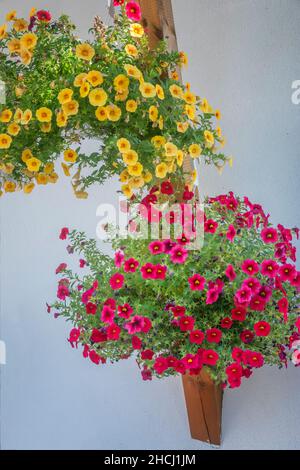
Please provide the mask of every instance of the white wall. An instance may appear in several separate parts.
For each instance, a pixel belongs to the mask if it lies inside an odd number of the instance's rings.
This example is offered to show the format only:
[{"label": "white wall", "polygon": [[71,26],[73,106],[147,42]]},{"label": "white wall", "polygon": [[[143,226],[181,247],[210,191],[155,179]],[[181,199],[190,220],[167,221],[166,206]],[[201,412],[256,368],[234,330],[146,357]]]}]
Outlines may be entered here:
[{"label": "white wall", "polygon": [[[87,201],[75,200],[67,181],[63,179],[56,185],[37,190],[28,198],[18,194],[6,197],[0,201],[1,233],[1,338],[7,342],[7,365],[1,366],[1,444],[3,449],[123,449],[138,448],[201,449],[207,447],[190,439],[180,379],[171,379],[142,383],[134,361],[126,361],[114,366],[97,367],[82,358],[81,353],[72,350],[66,340],[69,327],[61,320],[54,320],[45,311],[45,302],[54,298],[56,285],[54,271],[60,261],[69,259],[56,235],[62,226],[78,227],[94,237],[97,220],[95,214],[99,202],[116,202],[116,181],[94,189]],[[205,169],[201,178],[204,192],[217,192],[232,189],[262,202],[274,216],[274,220],[290,225],[299,224],[298,200],[300,125],[300,107],[291,104],[291,81],[300,79],[299,60],[299,39],[300,1],[293,0],[173,0],[175,17],[180,48],[189,53],[190,65],[185,77],[199,93],[223,111],[223,126],[229,142],[226,151],[236,156],[234,169],[226,169],[222,178],[212,169]],[[224,448],[299,448],[299,371],[291,367],[287,372],[268,369],[260,370],[238,390],[226,393],[224,407]],[[79,33],[83,38],[95,14],[105,16],[106,0],[82,0],[52,1],[37,6],[50,9],[53,14],[67,12],[80,27]],[[0,17],[14,7],[24,16],[32,6],[31,0],[0,0]]]}]

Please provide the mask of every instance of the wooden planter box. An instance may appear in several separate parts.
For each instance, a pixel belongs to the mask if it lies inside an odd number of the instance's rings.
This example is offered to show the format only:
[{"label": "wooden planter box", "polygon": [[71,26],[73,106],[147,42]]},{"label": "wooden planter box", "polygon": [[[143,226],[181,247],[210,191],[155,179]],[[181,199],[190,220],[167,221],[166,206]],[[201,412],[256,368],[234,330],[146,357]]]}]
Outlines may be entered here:
[{"label": "wooden planter box", "polygon": [[192,376],[185,374],[182,378],[184,391],[191,434],[192,438],[205,442],[212,445],[221,445],[221,428],[223,391],[221,385],[215,385],[208,373],[202,370],[198,376]]}]

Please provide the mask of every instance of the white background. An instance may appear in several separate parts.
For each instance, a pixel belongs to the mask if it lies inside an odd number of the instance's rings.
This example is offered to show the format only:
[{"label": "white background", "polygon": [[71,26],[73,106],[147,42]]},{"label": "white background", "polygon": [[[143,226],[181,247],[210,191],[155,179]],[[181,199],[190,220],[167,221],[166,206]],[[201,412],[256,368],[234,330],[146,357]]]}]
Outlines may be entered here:
[{"label": "white background", "polygon": [[[59,262],[69,260],[64,243],[57,239],[61,226],[77,227],[94,237],[97,222],[96,209],[99,203],[116,201],[117,182],[110,182],[91,191],[88,201],[75,200],[67,180],[62,178],[57,185],[37,189],[29,198],[19,194],[9,195],[0,201],[1,231],[1,339],[5,340],[7,348],[7,365],[1,367],[1,449],[208,449],[205,445],[190,439],[181,383],[178,378],[143,383],[133,359],[113,366],[98,367],[82,358],[80,351],[73,351],[66,340],[69,328],[63,320],[55,320],[45,312],[45,301],[54,299],[56,287],[54,271]],[[294,0],[173,0],[179,47],[189,54],[190,64],[184,76],[200,96],[207,97],[214,107],[219,107],[223,115],[222,125],[228,140],[226,152],[235,156],[234,167],[226,170],[221,178],[214,169],[202,169],[200,180],[202,193],[217,193],[232,189],[263,204],[274,220],[290,226],[299,225],[299,189],[300,107],[291,103],[291,83],[300,77],[299,52],[300,30],[300,1]],[[299,449],[300,385],[300,371],[290,367],[288,371],[265,368],[259,371],[238,390],[225,392],[223,417],[223,448],[256,449]],[[53,14],[68,13],[79,27],[79,34],[84,37],[94,15],[99,14],[107,19],[106,0],[55,0],[34,5],[43,8],[48,8]],[[4,20],[5,13],[15,7],[21,15],[27,15],[33,4],[27,0],[1,0],[0,5],[0,25]],[[89,143],[88,148],[96,148],[95,144]]]}]

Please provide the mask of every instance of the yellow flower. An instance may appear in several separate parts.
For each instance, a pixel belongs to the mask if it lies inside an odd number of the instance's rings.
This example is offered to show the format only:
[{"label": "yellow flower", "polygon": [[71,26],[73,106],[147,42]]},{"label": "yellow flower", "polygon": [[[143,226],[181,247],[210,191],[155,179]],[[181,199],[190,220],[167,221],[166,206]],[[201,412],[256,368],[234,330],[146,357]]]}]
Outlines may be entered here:
[{"label": "yellow flower", "polygon": [[166,164],[162,162],[156,166],[156,170],[155,171],[156,177],[161,178],[161,179],[166,177],[168,170],[168,168]]},{"label": "yellow flower", "polygon": [[6,14],[6,21],[13,21],[16,17],[17,11],[15,10],[14,10],[10,11],[10,12]]},{"label": "yellow flower", "polygon": [[220,127],[218,127],[220,126],[216,127],[216,132],[219,138],[220,137],[222,136],[222,131]]},{"label": "yellow flower", "polygon": [[123,170],[120,175],[119,178],[120,182],[127,182],[129,178],[129,174],[127,170]]},{"label": "yellow flower", "polygon": [[95,52],[94,48],[87,43],[83,43],[76,46],[76,56],[81,59],[88,61],[89,61],[94,57],[95,53]]},{"label": "yellow flower", "polygon": [[7,134],[4,133],[0,134],[0,149],[8,149],[10,146],[12,142],[12,138]]},{"label": "yellow flower", "polygon": [[156,88],[156,93],[158,97],[160,100],[164,100],[165,98],[165,96],[163,88],[159,85],[157,83]]},{"label": "yellow flower", "polygon": [[30,194],[33,190],[35,186],[36,185],[32,182],[30,183],[28,183],[24,185],[23,190],[25,194]]},{"label": "yellow flower", "polygon": [[58,177],[57,173],[54,172],[48,176],[49,180],[49,183],[56,183],[58,179]]},{"label": "yellow flower", "polygon": [[86,77],[86,80],[94,87],[95,87],[102,84],[104,80],[101,72],[96,70],[93,70],[89,71]]},{"label": "yellow flower", "polygon": [[21,128],[20,127],[17,123],[12,123],[8,126],[7,130],[8,134],[10,134],[12,136],[17,136],[19,133]]},{"label": "yellow flower", "polygon": [[124,153],[122,155],[123,160],[126,165],[135,165],[138,161],[138,153],[135,151],[131,149]]},{"label": "yellow flower", "polygon": [[44,173],[38,173],[36,176],[36,180],[37,184],[41,185],[45,185],[47,184],[49,180],[48,179],[48,175],[47,175]]},{"label": "yellow flower", "polygon": [[177,155],[178,149],[176,145],[170,142],[167,142],[164,146],[165,151],[165,155],[168,157],[176,157]]},{"label": "yellow flower", "polygon": [[184,100],[187,104],[194,105],[196,102],[196,98],[195,94],[191,93],[193,92],[187,91],[183,94],[183,98]]},{"label": "yellow flower", "polygon": [[189,146],[189,153],[192,158],[196,158],[201,155],[202,151],[201,146],[197,144],[193,144]]},{"label": "yellow flower", "polygon": [[195,120],[196,116],[196,109],[194,105],[185,105],[185,112],[189,119],[193,121]]},{"label": "yellow flower", "polygon": [[115,101],[126,101],[127,97],[128,97],[129,91],[127,88],[126,90],[125,90],[121,92],[117,92],[116,96],[115,97]]},{"label": "yellow flower", "polygon": [[187,122],[178,122],[177,125],[177,131],[181,133],[185,133],[187,130],[189,126],[189,123]]},{"label": "yellow flower", "polygon": [[19,39],[13,39],[9,41],[8,40],[7,46],[11,54],[14,53],[19,53],[21,50],[21,44]]},{"label": "yellow flower", "polygon": [[221,119],[221,114],[220,110],[216,110],[215,113],[216,119],[219,120]]},{"label": "yellow flower", "polygon": [[131,99],[126,102],[126,111],[132,113],[134,113],[136,111],[137,107],[137,102],[135,100]]},{"label": "yellow flower", "polygon": [[30,9],[29,16],[30,18],[36,14],[37,10],[35,7],[33,7]]},{"label": "yellow flower", "polygon": [[182,150],[178,150],[176,158],[177,164],[180,167],[182,167],[184,158],[184,155]]},{"label": "yellow flower", "polygon": [[45,107],[40,107],[36,112],[36,116],[39,122],[50,122],[52,118],[52,112],[49,108]]},{"label": "yellow flower", "polygon": [[165,145],[166,141],[165,137],[157,135],[157,136],[152,137],[151,142],[156,148],[159,148]]},{"label": "yellow flower", "polygon": [[214,142],[214,137],[212,133],[213,132],[211,132],[207,130],[205,130],[204,133],[204,138],[206,142],[206,145],[209,147],[213,146]]},{"label": "yellow flower", "polygon": [[20,39],[21,47],[25,48],[26,49],[32,49],[36,46],[37,42],[37,36],[33,33],[25,33]]},{"label": "yellow flower", "polygon": [[90,84],[86,82],[82,84],[79,91],[80,91],[80,96],[83,98],[87,97],[90,92]]},{"label": "yellow flower", "polygon": [[114,105],[110,105],[106,107],[108,119],[113,122],[115,122],[119,120],[121,116],[122,112],[120,108],[118,106]]},{"label": "yellow flower", "polygon": [[40,168],[41,164],[41,161],[38,159],[34,157],[30,157],[26,162],[27,167],[29,171],[34,172],[38,172]]},{"label": "yellow flower", "polygon": [[171,74],[171,78],[176,81],[180,80],[179,79],[179,76],[177,72],[178,71],[172,71]]},{"label": "yellow flower", "polygon": [[144,34],[144,28],[138,23],[134,23],[130,25],[130,33],[132,37],[141,38]]},{"label": "yellow flower", "polygon": [[102,122],[107,120],[108,117],[106,108],[104,107],[98,107],[95,112],[95,114],[98,120]]},{"label": "yellow flower", "polygon": [[16,188],[16,184],[14,182],[10,181],[5,181],[4,184],[4,191],[10,193],[15,192]]},{"label": "yellow flower", "polygon": [[57,115],[56,118],[56,123],[58,127],[65,127],[67,123],[67,115],[61,110],[60,110]]},{"label": "yellow flower", "polygon": [[160,116],[158,120],[158,125],[160,130],[163,130],[164,126],[164,121],[163,116]]},{"label": "yellow flower", "polygon": [[8,123],[11,120],[12,116],[12,111],[8,109],[3,110],[0,114],[0,122],[4,123]]},{"label": "yellow flower", "polygon": [[131,188],[128,184],[125,184],[121,186],[121,189],[123,193],[127,198],[131,198],[133,194],[133,192]]},{"label": "yellow flower", "polygon": [[62,168],[65,176],[68,177],[70,177],[70,173],[69,166],[62,162],[61,165]]},{"label": "yellow flower", "polygon": [[27,125],[30,121],[32,118],[32,111],[30,109],[26,109],[23,113],[22,115],[21,122],[22,125]]},{"label": "yellow flower", "polygon": [[183,91],[181,87],[175,84],[174,84],[169,87],[169,89],[171,94],[174,98],[181,99],[183,98]]},{"label": "yellow flower", "polygon": [[125,47],[125,50],[128,55],[132,57],[137,57],[138,55],[138,51],[135,45],[131,44],[127,44]]},{"label": "yellow flower", "polygon": [[147,172],[143,173],[143,176],[142,174],[145,183],[149,183],[153,178],[152,173],[149,171],[145,171]]},{"label": "yellow flower", "polygon": [[131,144],[130,143],[127,139],[123,138],[119,138],[117,142],[117,146],[119,150],[120,153],[124,153],[128,152],[131,148]]},{"label": "yellow flower", "polygon": [[151,106],[149,109],[149,118],[152,122],[156,122],[158,118],[158,108],[155,106]]},{"label": "yellow flower", "polygon": [[14,166],[12,163],[7,163],[5,164],[1,164],[0,168],[2,172],[4,172],[6,174],[12,174],[13,171],[15,167]]},{"label": "yellow flower", "polygon": [[24,163],[28,163],[26,162],[31,159],[32,157],[33,159],[33,157],[32,153],[30,149],[25,149],[22,151],[22,155],[21,158]]},{"label": "yellow flower", "polygon": [[140,163],[138,162],[133,165],[129,165],[127,169],[130,176],[141,176],[141,175],[143,171],[143,165]]},{"label": "yellow flower", "polygon": [[54,164],[51,162],[47,163],[44,167],[44,173],[46,173],[48,175],[52,173],[54,169]]},{"label": "yellow flower", "polygon": [[108,97],[107,94],[103,88],[94,88],[89,94],[89,101],[92,106],[96,106],[100,107],[105,105],[107,101]]},{"label": "yellow flower", "polygon": [[19,108],[17,108],[14,115],[14,121],[18,123],[20,123],[22,119],[23,115],[23,113],[21,109]]},{"label": "yellow flower", "polygon": [[14,21],[13,28],[18,32],[26,31],[28,29],[29,23],[24,19],[18,19]]},{"label": "yellow flower", "polygon": [[86,73],[81,73],[75,77],[73,84],[76,87],[81,87],[86,80],[88,74]]},{"label": "yellow flower", "polygon": [[201,109],[203,113],[208,113],[209,111],[209,104],[206,98],[202,99],[201,102],[200,109]]},{"label": "yellow flower", "polygon": [[62,105],[62,109],[66,116],[75,115],[78,113],[79,105],[79,104],[76,100],[72,100]]},{"label": "yellow flower", "polygon": [[156,90],[155,86],[150,83],[145,82],[140,84],[139,89],[143,97],[148,98],[152,98],[156,96]]},{"label": "yellow flower", "polygon": [[16,97],[20,97],[24,94],[25,90],[25,88],[16,86],[15,89],[15,93]]},{"label": "yellow flower", "polygon": [[119,74],[119,75],[115,77],[113,82],[115,90],[118,92],[122,92],[128,89],[129,84],[129,80],[128,77],[123,74]]},{"label": "yellow flower", "polygon": [[129,186],[134,189],[138,189],[143,187],[144,185],[144,180],[142,176],[137,176],[130,178],[130,180],[128,182]]},{"label": "yellow flower", "polygon": [[185,66],[189,65],[188,64],[188,58],[186,53],[185,52],[181,52],[179,53],[180,57],[180,63]]},{"label": "yellow flower", "polygon": [[69,88],[65,88],[60,91],[57,97],[60,104],[64,104],[70,102],[72,99],[73,94],[73,90]]},{"label": "yellow flower", "polygon": [[7,26],[6,24],[2,24],[4,25],[0,26],[0,40],[5,38],[6,36]]},{"label": "yellow flower", "polygon": [[125,72],[126,70],[127,75],[135,79],[140,80],[142,79],[142,73],[137,67],[130,64],[125,64],[124,66]]},{"label": "yellow flower", "polygon": [[50,132],[52,127],[51,122],[42,122],[40,128],[41,126],[41,131],[44,133],[48,133]]},{"label": "yellow flower", "polygon": [[32,56],[31,52],[27,49],[23,48],[21,48],[20,55],[21,60],[24,65],[29,65],[31,61],[32,57]]},{"label": "yellow flower", "polygon": [[71,163],[75,163],[77,159],[78,155],[77,155],[76,151],[75,151],[71,149],[68,149],[64,151],[64,160],[67,162]]},{"label": "yellow flower", "polygon": [[81,199],[87,199],[88,197],[88,193],[82,190],[80,191],[74,191],[74,193],[76,197],[76,198]]}]

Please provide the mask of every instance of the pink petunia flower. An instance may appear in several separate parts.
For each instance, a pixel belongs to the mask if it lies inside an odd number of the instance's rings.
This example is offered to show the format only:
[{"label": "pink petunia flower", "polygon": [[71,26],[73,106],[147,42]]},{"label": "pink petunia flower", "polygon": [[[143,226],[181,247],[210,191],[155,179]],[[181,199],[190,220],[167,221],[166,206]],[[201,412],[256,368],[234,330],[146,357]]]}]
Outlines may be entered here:
[{"label": "pink petunia flower", "polygon": [[254,275],[258,273],[259,271],[259,266],[257,262],[253,260],[249,259],[247,259],[242,263],[241,268],[244,273],[250,275]]},{"label": "pink petunia flower", "polygon": [[115,341],[119,340],[120,334],[121,332],[121,328],[117,325],[113,323],[109,325],[107,329],[107,336],[108,340],[112,340]]},{"label": "pink petunia flower", "polygon": [[150,263],[147,263],[141,267],[141,272],[143,279],[154,279],[155,273],[155,267],[154,265]]},{"label": "pink petunia flower", "polygon": [[254,337],[254,333],[250,330],[243,330],[240,335],[240,338],[243,343],[248,344],[249,344],[253,341]]},{"label": "pink petunia flower", "polygon": [[215,366],[219,358],[219,356],[217,352],[211,349],[209,349],[203,351],[202,358],[203,364],[205,364],[211,366]]},{"label": "pink petunia flower", "polygon": [[112,310],[109,306],[105,305],[104,304],[101,314],[101,321],[104,323],[112,324],[115,316],[114,310]]},{"label": "pink petunia flower", "polygon": [[260,336],[265,337],[269,335],[271,330],[271,327],[269,323],[265,321],[259,321],[254,324],[254,329],[256,336]]},{"label": "pink petunia flower", "polygon": [[141,332],[143,328],[144,320],[141,316],[136,315],[131,318],[131,321],[125,324],[125,328],[126,328],[129,334],[133,335],[133,334]]},{"label": "pink petunia flower", "polygon": [[218,227],[218,223],[215,221],[211,219],[208,219],[204,224],[204,231],[205,233],[209,233],[214,234],[216,231]]},{"label": "pink petunia flower", "polygon": [[187,369],[191,369],[196,368],[199,366],[199,357],[198,355],[188,354],[182,358],[182,361],[185,365]]},{"label": "pink petunia flower", "polygon": [[162,357],[157,357],[153,366],[153,368],[158,374],[162,374],[166,370],[168,369],[168,362],[166,358]]},{"label": "pink petunia flower", "polygon": [[158,265],[160,264],[154,266],[154,279],[159,280],[165,280],[167,271],[167,267],[162,265]]},{"label": "pink petunia flower", "polygon": [[235,294],[235,298],[239,304],[247,304],[250,302],[252,295],[252,291],[249,287],[245,286],[243,286],[238,290],[237,290]]},{"label": "pink petunia flower", "polygon": [[219,298],[220,292],[219,290],[215,288],[212,288],[208,290],[206,296],[206,304],[209,305],[215,303]]},{"label": "pink petunia flower", "polygon": [[126,10],[125,8],[126,14],[127,16],[130,20],[139,22],[140,21],[142,16],[141,11],[141,9],[138,3],[131,1],[129,1],[126,5]]},{"label": "pink petunia flower", "polygon": [[67,299],[65,298],[70,296],[70,292],[68,286],[63,284],[61,284],[58,286],[57,295],[58,299],[64,301]]},{"label": "pink petunia flower", "polygon": [[147,317],[143,317],[142,320],[142,327],[141,331],[144,333],[145,333],[149,332],[152,327],[152,323],[150,319]]},{"label": "pink petunia flower", "polygon": [[282,297],[277,303],[279,311],[279,312],[283,314],[284,318],[284,322],[286,323],[288,318],[288,315],[289,303],[286,297]]},{"label": "pink petunia flower", "polygon": [[78,343],[80,335],[80,329],[78,328],[72,328],[69,334],[69,336],[68,340],[70,343],[73,349],[75,346],[76,348],[78,347]]},{"label": "pink petunia flower", "polygon": [[264,228],[261,233],[261,237],[263,241],[267,244],[274,243],[278,240],[278,234],[276,229],[272,228]]},{"label": "pink petunia flower", "polygon": [[137,336],[132,336],[131,340],[132,344],[132,348],[135,350],[140,350],[142,347],[142,340]]},{"label": "pink petunia flower", "polygon": [[235,280],[236,276],[236,274],[234,268],[231,264],[229,264],[226,269],[225,272],[226,277],[231,281],[231,282]]},{"label": "pink petunia flower", "polygon": [[133,308],[127,303],[126,303],[123,305],[118,306],[118,316],[122,318],[129,319],[129,318],[133,312]]},{"label": "pink petunia flower", "polygon": [[195,274],[189,278],[188,279],[189,285],[191,290],[194,291],[200,291],[204,289],[205,283],[206,282],[204,277],[197,273]]},{"label": "pink petunia flower", "polygon": [[245,286],[251,289],[252,293],[255,294],[260,290],[261,286],[261,284],[257,278],[253,277],[248,277],[250,278],[245,279],[242,284],[243,288]]},{"label": "pink petunia flower", "polygon": [[264,359],[262,354],[258,352],[252,351],[246,351],[244,355],[244,362],[250,366],[256,368],[258,368],[262,367],[264,363]]},{"label": "pink petunia flower", "polygon": [[227,239],[231,242],[233,242],[237,232],[236,231],[235,227],[231,224],[230,224],[227,231],[226,236]]},{"label": "pink petunia flower", "polygon": [[86,313],[89,314],[95,315],[97,311],[97,305],[92,302],[87,302],[86,307]]},{"label": "pink petunia flower", "polygon": [[184,264],[188,256],[188,251],[181,246],[179,245],[175,245],[172,249],[170,253],[170,257],[171,261],[175,264]]},{"label": "pink petunia flower", "polygon": [[130,258],[124,262],[124,271],[127,273],[134,273],[138,269],[139,263],[136,259],[132,258]]},{"label": "pink petunia flower", "polygon": [[171,182],[169,181],[163,181],[161,185],[161,193],[167,195],[172,195],[174,192],[174,188]]},{"label": "pink petunia flower", "polygon": [[261,271],[262,275],[272,278],[276,277],[277,272],[279,268],[278,264],[275,261],[271,259],[269,260],[264,260],[261,265]]},{"label": "pink petunia flower", "polygon": [[173,249],[175,245],[176,247],[176,243],[173,241],[169,239],[163,241],[164,245],[164,252],[168,254],[170,254],[172,249],[172,247]]},{"label": "pink petunia flower", "polygon": [[84,259],[80,259],[79,262],[79,266],[80,268],[84,268],[86,265],[86,261]]},{"label": "pink petunia flower", "polygon": [[296,274],[296,270],[294,265],[290,264],[284,264],[284,265],[280,267],[278,272],[280,277],[280,280],[283,282],[292,282]]},{"label": "pink petunia flower", "polygon": [[121,289],[123,287],[125,278],[124,277],[123,275],[119,273],[116,273],[112,276],[111,277],[109,282],[112,289],[115,290]]},{"label": "pink petunia flower", "polygon": [[69,234],[69,229],[66,227],[64,227],[63,229],[62,227],[59,237],[61,240],[65,240]]},{"label": "pink petunia flower", "polygon": [[272,290],[269,286],[263,285],[258,292],[257,295],[267,303],[270,299],[272,296]]},{"label": "pink petunia flower", "polygon": [[108,338],[107,335],[106,331],[101,330],[94,328],[92,331],[91,337],[90,339],[92,343],[99,343],[106,342]]},{"label": "pink petunia flower", "polygon": [[265,310],[266,305],[266,301],[261,298],[260,296],[256,295],[251,299],[250,306],[249,304],[250,309],[255,311],[259,311],[261,312]]},{"label": "pink petunia flower", "polygon": [[121,250],[117,250],[115,253],[114,258],[114,262],[116,267],[119,268],[122,266],[124,259],[124,252]]},{"label": "pink petunia flower", "polygon": [[61,263],[56,269],[55,273],[58,274],[67,269],[67,264],[65,263]]},{"label": "pink petunia flower", "polygon": [[242,322],[243,321],[246,319],[247,311],[243,306],[239,306],[241,307],[237,307],[231,310],[231,315],[233,320],[240,321]]},{"label": "pink petunia flower", "polygon": [[148,247],[151,254],[155,255],[159,254],[164,253],[164,243],[158,240],[150,243]]},{"label": "pink petunia flower", "polygon": [[154,356],[154,352],[152,350],[148,349],[141,352],[141,359],[144,360],[152,360],[153,356]]},{"label": "pink petunia flower", "polygon": [[226,317],[222,319],[220,323],[221,328],[226,329],[230,329],[233,323],[233,322],[230,317]]}]

